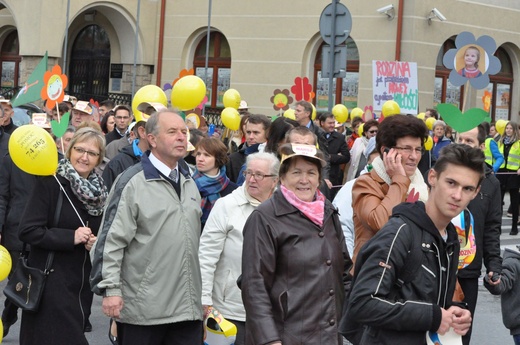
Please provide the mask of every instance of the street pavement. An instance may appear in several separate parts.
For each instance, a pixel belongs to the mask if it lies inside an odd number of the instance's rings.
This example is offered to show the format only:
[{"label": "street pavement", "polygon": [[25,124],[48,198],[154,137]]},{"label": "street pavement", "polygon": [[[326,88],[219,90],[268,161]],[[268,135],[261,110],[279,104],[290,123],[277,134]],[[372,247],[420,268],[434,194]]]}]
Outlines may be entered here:
[{"label": "street pavement", "polygon": [[[471,344],[473,345],[508,344],[513,344],[512,336],[509,334],[509,330],[504,327],[501,314],[500,297],[491,295],[482,285],[482,280],[480,280],[479,294],[476,313],[474,319],[474,327]],[[109,319],[103,315],[101,308],[101,297],[95,295],[92,310],[92,314],[90,320],[93,326],[93,331],[85,334],[90,345],[110,345],[108,334]],[[516,245],[520,245],[520,235],[514,236],[509,235],[511,224],[511,219],[505,216],[503,222],[501,240],[501,245],[502,249],[508,247],[512,249],[516,249]],[[20,321],[12,326],[8,335],[3,339],[2,344],[11,345],[19,344],[18,340]],[[2,293],[0,297],[0,303],[3,305],[5,298]],[[6,281],[0,282],[0,290],[4,288]]]}]

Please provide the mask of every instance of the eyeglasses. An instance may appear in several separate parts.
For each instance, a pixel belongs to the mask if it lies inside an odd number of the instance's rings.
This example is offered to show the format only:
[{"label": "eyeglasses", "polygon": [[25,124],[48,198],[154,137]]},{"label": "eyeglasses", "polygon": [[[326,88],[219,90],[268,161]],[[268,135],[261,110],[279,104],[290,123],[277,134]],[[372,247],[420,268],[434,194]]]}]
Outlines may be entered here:
[{"label": "eyeglasses", "polygon": [[266,177],[273,177],[277,175],[270,174],[254,173],[250,171],[244,171],[243,174],[243,176],[247,179],[251,177],[251,176],[257,181],[261,181]]},{"label": "eyeglasses", "polygon": [[410,155],[415,152],[416,154],[421,155],[422,155],[423,151],[423,148],[415,148],[407,146],[405,147],[392,147],[395,149],[403,151],[405,153]]},{"label": "eyeglasses", "polygon": [[377,133],[379,131],[377,130],[371,130],[369,131],[368,132],[368,133],[373,134]]},{"label": "eyeglasses", "polygon": [[115,116],[114,115],[115,119],[120,120],[127,120],[131,117],[127,116]]},{"label": "eyeglasses", "polygon": [[86,152],[89,157],[96,158],[101,155],[99,154],[101,153],[92,152],[94,151],[89,151],[79,147],[73,147],[73,149],[81,155],[84,155]]}]

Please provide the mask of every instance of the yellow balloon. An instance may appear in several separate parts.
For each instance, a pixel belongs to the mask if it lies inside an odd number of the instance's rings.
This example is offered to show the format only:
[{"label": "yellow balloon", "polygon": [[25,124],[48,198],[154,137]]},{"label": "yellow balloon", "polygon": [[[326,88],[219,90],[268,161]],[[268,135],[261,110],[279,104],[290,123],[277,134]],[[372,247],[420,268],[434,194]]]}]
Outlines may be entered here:
[{"label": "yellow balloon", "polygon": [[423,120],[424,122],[425,118],[425,113],[419,113],[417,116],[417,118]]},{"label": "yellow balloon", "polygon": [[239,129],[240,127],[240,116],[237,110],[237,109],[231,107],[227,107],[222,111],[221,116],[222,123],[231,130],[235,131]]},{"label": "yellow balloon", "polygon": [[384,117],[387,117],[400,114],[400,107],[397,102],[396,102],[392,100],[389,100],[385,102],[382,107],[382,113]]},{"label": "yellow balloon", "polygon": [[11,257],[8,251],[5,247],[0,245],[0,281],[2,281],[7,278],[11,270],[12,266],[12,262]]},{"label": "yellow balloon", "polygon": [[501,135],[503,136],[508,122],[505,120],[501,119],[497,121],[496,120],[495,127],[496,131]]},{"label": "yellow balloon", "polygon": [[431,136],[427,136],[429,137],[425,140],[424,145],[424,149],[428,151],[430,151],[432,149],[433,145],[433,140]]},{"label": "yellow balloon", "polygon": [[0,343],[2,342],[3,338],[3,332],[4,334],[3,327],[3,323],[0,318]]},{"label": "yellow balloon", "polygon": [[132,109],[136,122],[142,121],[146,121],[149,117],[149,115],[143,113],[136,108],[142,103],[147,102],[160,103],[166,107],[167,107],[168,103],[167,97],[163,90],[159,87],[155,85],[145,85],[138,90],[134,96],[132,100]]},{"label": "yellow balloon", "polygon": [[179,109],[183,111],[193,109],[199,105],[203,100],[206,94],[206,87],[203,80],[197,76],[191,75],[187,75],[178,80],[173,87],[171,95],[171,101],[172,105]]},{"label": "yellow balloon", "polygon": [[317,111],[314,105],[311,102],[311,105],[313,109],[311,116],[311,120],[315,121],[313,120],[315,120],[317,115]]},{"label": "yellow balloon", "polygon": [[364,111],[360,108],[356,107],[351,110],[350,116],[351,120],[355,118],[356,117],[363,117],[364,113]]},{"label": "yellow balloon", "polygon": [[51,135],[42,128],[35,125],[25,125],[18,128],[11,134],[8,145],[10,156],[17,167],[29,174],[43,176],[55,175],[58,164],[58,155],[55,143]]},{"label": "yellow balloon", "polygon": [[348,110],[346,106],[342,104],[336,104],[332,109],[332,113],[334,116],[337,122],[342,123],[346,122],[348,118]]},{"label": "yellow balloon", "polygon": [[283,115],[284,117],[294,120],[296,120],[295,115],[295,110],[291,108],[287,110],[286,110]]},{"label": "yellow balloon", "polygon": [[241,97],[238,91],[234,89],[229,89],[224,93],[223,97],[223,101],[224,107],[231,107],[235,109],[238,109],[240,105],[241,99]]},{"label": "yellow balloon", "polygon": [[426,119],[425,123],[429,130],[433,130],[433,126],[436,120],[435,118],[431,117],[427,119]]},{"label": "yellow balloon", "polygon": [[364,123],[361,123],[358,128],[358,134],[360,138],[363,134]]}]

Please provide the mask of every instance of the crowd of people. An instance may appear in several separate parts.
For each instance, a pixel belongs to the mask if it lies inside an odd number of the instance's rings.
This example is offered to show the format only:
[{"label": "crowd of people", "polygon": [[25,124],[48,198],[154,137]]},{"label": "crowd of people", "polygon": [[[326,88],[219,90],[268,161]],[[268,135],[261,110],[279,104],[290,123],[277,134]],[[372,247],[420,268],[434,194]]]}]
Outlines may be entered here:
[{"label": "crowd of people", "polygon": [[[146,103],[147,118],[135,122],[130,107],[106,100],[97,107],[83,100],[60,104],[57,112],[71,112],[70,127],[55,141],[60,160],[55,176],[35,177],[19,169],[10,157],[7,141],[16,127],[10,120],[13,108],[8,100],[0,101],[0,216],[1,240],[16,264],[18,256],[30,246],[29,265],[43,269],[50,254],[54,259],[38,312],[21,312],[20,344],[88,344],[84,333],[93,330],[89,320],[94,293],[103,296],[102,309],[108,324],[111,344],[203,344],[204,320],[215,309],[237,328],[235,344],[343,344],[343,335],[356,344],[425,344],[428,331],[442,335],[453,330],[469,345],[482,264],[486,267],[485,282],[492,293],[508,293],[514,273],[502,275],[500,244],[503,199],[506,192],[511,195],[512,235],[517,235],[520,179],[520,133],[517,123],[509,121],[502,135],[496,134],[494,125],[484,123],[469,131],[454,135],[433,108],[424,116],[436,118],[431,130],[416,116],[398,114],[382,119],[356,117],[347,125],[337,122],[333,114],[324,111],[313,121],[311,104],[302,100],[295,104],[295,120],[243,112],[239,129],[223,139],[201,116],[198,128],[179,111]],[[1,316],[5,337],[19,316],[19,309],[7,299]],[[427,150],[424,145],[430,135],[434,144]],[[99,123],[92,118],[95,111],[100,115]]]}]

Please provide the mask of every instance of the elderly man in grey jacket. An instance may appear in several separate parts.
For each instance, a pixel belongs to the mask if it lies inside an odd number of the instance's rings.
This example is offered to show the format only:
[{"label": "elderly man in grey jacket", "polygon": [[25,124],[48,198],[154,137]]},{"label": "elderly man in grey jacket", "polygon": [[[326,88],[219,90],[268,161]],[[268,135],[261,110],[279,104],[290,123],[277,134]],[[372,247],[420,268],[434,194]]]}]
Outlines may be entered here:
[{"label": "elderly man in grey jacket", "polygon": [[92,263],[91,286],[94,291],[103,296],[103,312],[109,317],[119,319],[119,343],[123,345],[134,344],[166,344],[170,345],[201,344],[203,331],[201,296],[201,279],[198,255],[201,210],[199,192],[185,165],[181,164],[187,148],[187,128],[181,117],[172,110],[162,110],[151,116],[146,125],[146,131],[151,151],[142,156],[141,162],[128,169],[118,177],[111,191],[97,243],[91,251]]}]

